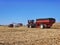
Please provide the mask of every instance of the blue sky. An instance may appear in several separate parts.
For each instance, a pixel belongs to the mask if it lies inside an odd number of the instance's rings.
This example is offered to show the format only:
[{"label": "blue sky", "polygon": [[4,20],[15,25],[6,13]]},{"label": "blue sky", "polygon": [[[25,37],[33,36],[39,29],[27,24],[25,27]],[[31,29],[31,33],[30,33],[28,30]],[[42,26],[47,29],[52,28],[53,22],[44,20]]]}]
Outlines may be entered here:
[{"label": "blue sky", "polygon": [[22,22],[20,23],[26,24],[28,19],[34,19],[34,20],[38,18],[51,18],[49,17],[55,18],[57,22],[60,22],[60,1],[58,0],[0,0],[0,24],[9,24],[14,22],[17,23]]}]

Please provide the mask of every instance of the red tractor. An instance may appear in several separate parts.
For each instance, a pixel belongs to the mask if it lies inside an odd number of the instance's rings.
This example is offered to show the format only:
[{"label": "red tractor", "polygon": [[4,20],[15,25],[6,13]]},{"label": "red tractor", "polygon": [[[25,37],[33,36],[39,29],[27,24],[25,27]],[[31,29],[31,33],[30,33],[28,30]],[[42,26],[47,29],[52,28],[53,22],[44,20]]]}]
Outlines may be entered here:
[{"label": "red tractor", "polygon": [[41,19],[36,19],[35,23],[34,20],[28,20],[28,25],[27,23],[28,28],[49,28],[55,23],[55,19],[53,18],[45,18]]}]

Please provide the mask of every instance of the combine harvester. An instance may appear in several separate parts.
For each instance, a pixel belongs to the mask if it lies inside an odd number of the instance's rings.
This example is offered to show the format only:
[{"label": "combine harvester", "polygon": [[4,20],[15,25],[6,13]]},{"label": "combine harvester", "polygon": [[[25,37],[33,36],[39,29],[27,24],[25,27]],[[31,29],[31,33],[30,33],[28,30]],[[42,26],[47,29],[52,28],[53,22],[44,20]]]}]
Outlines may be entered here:
[{"label": "combine harvester", "polygon": [[27,23],[28,28],[41,28],[41,29],[45,28],[49,28],[54,24],[56,20],[53,18],[44,18],[42,19],[36,19],[36,21],[32,20],[28,20],[28,25]]},{"label": "combine harvester", "polygon": [[21,23],[11,23],[13,24],[9,24],[8,27],[22,27],[24,25]]}]

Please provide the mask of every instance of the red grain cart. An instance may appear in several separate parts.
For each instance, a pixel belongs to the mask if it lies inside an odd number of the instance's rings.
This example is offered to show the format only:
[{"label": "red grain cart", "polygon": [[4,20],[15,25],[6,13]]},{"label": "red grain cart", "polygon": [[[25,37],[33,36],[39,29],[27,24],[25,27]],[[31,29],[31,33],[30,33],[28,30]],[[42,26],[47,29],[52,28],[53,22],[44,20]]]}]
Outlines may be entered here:
[{"label": "red grain cart", "polygon": [[49,28],[55,23],[55,19],[53,18],[44,18],[42,19],[36,19],[36,22],[33,21],[35,20],[28,20],[28,26],[27,24],[28,28]]}]

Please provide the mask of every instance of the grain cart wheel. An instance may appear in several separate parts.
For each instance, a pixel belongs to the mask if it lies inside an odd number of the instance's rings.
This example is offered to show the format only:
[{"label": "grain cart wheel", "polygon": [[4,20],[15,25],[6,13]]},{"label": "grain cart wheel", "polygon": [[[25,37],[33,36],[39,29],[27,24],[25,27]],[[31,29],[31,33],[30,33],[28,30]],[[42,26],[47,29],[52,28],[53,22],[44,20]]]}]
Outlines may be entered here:
[{"label": "grain cart wheel", "polygon": [[43,23],[42,25],[41,23],[40,28],[43,29],[44,27]]}]

